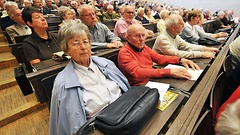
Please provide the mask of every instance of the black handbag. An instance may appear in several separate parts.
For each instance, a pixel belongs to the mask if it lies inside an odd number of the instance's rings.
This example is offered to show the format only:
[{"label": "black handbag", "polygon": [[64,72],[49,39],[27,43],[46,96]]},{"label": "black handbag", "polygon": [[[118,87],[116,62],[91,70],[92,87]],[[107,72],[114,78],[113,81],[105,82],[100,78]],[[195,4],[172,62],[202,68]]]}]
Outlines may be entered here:
[{"label": "black handbag", "polygon": [[98,113],[95,117],[91,119],[86,123],[78,130],[77,135],[85,135],[92,131],[94,127],[99,130],[103,133],[107,135],[133,135],[137,134],[151,117],[157,110],[157,106],[159,103],[159,94],[157,89],[150,89],[149,87],[141,86],[132,86],[128,91],[118,98],[118,99]]},{"label": "black handbag", "polygon": [[222,43],[216,39],[209,37],[202,37],[198,40],[198,44],[201,45],[221,45]]}]

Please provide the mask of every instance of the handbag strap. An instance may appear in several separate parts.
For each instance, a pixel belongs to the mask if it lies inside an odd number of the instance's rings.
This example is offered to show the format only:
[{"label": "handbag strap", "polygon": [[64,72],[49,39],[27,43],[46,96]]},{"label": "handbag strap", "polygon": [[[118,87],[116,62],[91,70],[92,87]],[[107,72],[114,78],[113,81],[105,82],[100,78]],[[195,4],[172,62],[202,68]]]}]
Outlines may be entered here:
[{"label": "handbag strap", "polygon": [[92,132],[95,128],[94,125],[95,121],[95,117],[90,118],[84,125],[80,126],[82,127],[77,131],[76,135],[87,135]]}]

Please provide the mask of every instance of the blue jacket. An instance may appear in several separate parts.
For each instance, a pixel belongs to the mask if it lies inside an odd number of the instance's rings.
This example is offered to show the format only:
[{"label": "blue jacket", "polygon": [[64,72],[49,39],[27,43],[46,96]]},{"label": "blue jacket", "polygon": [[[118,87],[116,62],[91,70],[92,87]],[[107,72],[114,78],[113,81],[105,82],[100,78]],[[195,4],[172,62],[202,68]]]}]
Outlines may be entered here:
[{"label": "blue jacket", "polygon": [[[76,133],[79,128],[86,122],[86,115],[84,107],[83,98],[83,86],[79,82],[78,77],[75,71],[72,59],[65,68],[65,69],[58,74],[55,80],[53,88],[51,100],[50,119],[50,130],[49,135],[68,135]],[[117,83],[124,92],[128,90],[130,86],[126,78],[115,65],[112,61],[99,57],[95,56],[91,56],[92,61],[96,64],[105,76],[111,80]]]}]

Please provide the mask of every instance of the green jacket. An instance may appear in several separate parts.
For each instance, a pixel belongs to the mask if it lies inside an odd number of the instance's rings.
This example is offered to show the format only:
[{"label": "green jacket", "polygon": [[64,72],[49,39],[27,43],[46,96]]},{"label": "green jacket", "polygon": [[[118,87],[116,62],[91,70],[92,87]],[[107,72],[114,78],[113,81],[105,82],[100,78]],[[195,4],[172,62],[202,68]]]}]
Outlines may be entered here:
[{"label": "green jacket", "polygon": [[111,22],[112,20],[111,19],[118,19],[121,17],[115,12],[112,13],[112,18],[110,16],[107,12],[104,12],[103,15],[103,22]]}]

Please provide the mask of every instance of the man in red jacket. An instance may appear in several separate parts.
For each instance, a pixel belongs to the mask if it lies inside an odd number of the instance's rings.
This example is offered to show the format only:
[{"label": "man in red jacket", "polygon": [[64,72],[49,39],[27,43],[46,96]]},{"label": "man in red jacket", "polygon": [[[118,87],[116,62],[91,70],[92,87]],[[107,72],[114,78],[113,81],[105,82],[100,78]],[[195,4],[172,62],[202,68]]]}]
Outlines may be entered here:
[{"label": "man in red jacket", "polygon": [[186,70],[182,68],[168,69],[154,69],[152,68],[153,62],[154,62],[161,65],[170,64],[181,64],[185,66],[187,68],[191,67],[194,69],[199,69],[198,65],[196,65],[193,61],[178,57],[179,56],[168,56],[157,54],[157,53],[153,51],[146,45],[145,44],[146,34],[145,29],[142,25],[138,24],[134,24],[130,26],[129,26],[127,30],[127,36],[126,36],[128,43],[123,47],[121,49],[118,56],[118,63],[119,67],[122,72],[127,78],[130,84],[130,85],[134,86],[139,85],[144,85],[148,82],[150,78],[156,78],[160,77],[171,76],[177,78],[191,79],[191,75]]}]

